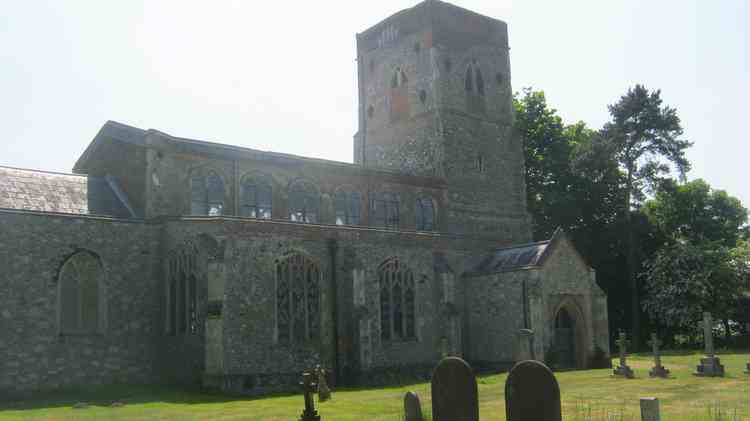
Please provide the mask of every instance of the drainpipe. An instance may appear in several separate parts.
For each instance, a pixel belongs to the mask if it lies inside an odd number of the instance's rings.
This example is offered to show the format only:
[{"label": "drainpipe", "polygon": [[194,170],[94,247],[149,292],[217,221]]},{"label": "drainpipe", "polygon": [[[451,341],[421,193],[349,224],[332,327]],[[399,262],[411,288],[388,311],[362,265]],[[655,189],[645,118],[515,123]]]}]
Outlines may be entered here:
[{"label": "drainpipe", "polygon": [[340,373],[339,346],[338,317],[338,297],[337,274],[337,261],[336,259],[338,247],[337,240],[334,238],[328,238],[328,245],[330,260],[331,286],[333,291],[331,297],[332,313],[333,342],[334,378],[334,384],[338,386],[340,379]]}]

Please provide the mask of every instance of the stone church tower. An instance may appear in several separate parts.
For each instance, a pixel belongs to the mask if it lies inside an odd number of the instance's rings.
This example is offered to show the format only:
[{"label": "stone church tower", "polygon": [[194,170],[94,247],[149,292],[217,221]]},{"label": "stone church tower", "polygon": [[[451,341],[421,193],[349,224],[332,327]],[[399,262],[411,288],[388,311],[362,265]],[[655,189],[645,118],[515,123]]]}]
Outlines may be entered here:
[{"label": "stone church tower", "polygon": [[487,235],[514,243],[530,241],[531,236],[526,207],[522,145],[512,130],[512,98],[507,27],[506,23],[439,1],[430,0],[393,15],[357,36],[357,51],[359,94],[359,132],[355,135],[354,162],[366,167],[391,169],[399,172],[444,177],[446,181],[444,218],[450,230],[458,233]]}]

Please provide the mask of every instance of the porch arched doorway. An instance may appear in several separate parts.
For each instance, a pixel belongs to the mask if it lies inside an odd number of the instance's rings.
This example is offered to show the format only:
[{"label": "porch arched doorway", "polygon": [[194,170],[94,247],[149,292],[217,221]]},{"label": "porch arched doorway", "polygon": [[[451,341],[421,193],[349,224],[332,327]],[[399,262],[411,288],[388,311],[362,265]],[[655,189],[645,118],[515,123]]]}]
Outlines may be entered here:
[{"label": "porch arched doorway", "polygon": [[573,302],[568,301],[559,307],[553,320],[553,335],[554,365],[558,368],[585,368],[586,364],[586,351],[584,348],[584,333],[585,323],[581,313],[577,307]]}]

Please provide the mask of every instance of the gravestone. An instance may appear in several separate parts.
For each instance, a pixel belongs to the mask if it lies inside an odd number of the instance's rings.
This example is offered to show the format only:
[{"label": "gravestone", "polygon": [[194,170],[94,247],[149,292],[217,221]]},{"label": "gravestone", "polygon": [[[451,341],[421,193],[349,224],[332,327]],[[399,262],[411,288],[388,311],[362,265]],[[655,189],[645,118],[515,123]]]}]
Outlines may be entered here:
[{"label": "gravestone", "polygon": [[659,402],[657,398],[653,397],[649,397],[645,398],[641,398],[640,401],[641,417],[641,421],[660,421],[660,417]]},{"label": "gravestone", "polygon": [[720,363],[720,359],[716,357],[713,344],[713,320],[710,312],[704,312],[702,325],[704,334],[705,357],[700,359],[700,363],[696,368],[696,372],[692,374],[697,376],[714,377],[724,377],[724,366]]},{"label": "gravestone", "polygon": [[319,365],[316,365],[315,372],[317,379],[318,384],[317,389],[319,400],[321,402],[325,402],[331,398],[331,393],[330,389],[327,384],[326,377],[326,370]]},{"label": "gravestone", "polygon": [[747,369],[743,372],[746,374],[750,374],[750,363],[747,363],[746,368]]},{"label": "gravestone", "polygon": [[613,370],[613,374],[617,376],[623,376],[626,378],[634,378],[634,374],[632,370],[626,363],[626,356],[627,346],[629,342],[626,338],[626,334],[621,331],[619,334],[619,337],[615,342],[619,349],[619,365]]},{"label": "gravestone", "polygon": [[551,370],[541,362],[533,360],[518,362],[511,370],[506,380],[505,387],[506,421],[561,421],[561,403],[559,386],[555,377]]},{"label": "gravestone", "polygon": [[433,373],[431,385],[432,401],[432,411],[433,421],[479,421],[478,408],[477,384],[472,368],[463,359],[456,357],[449,357],[440,361]]},{"label": "gravestone", "polygon": [[668,377],[670,371],[661,365],[660,351],[659,347],[662,343],[657,337],[656,333],[651,333],[651,339],[648,343],[652,346],[652,350],[654,358],[654,366],[649,373],[649,377],[661,377],[663,378]]},{"label": "gravestone", "polygon": [[417,393],[412,391],[408,391],[404,397],[404,407],[405,421],[423,421],[423,418],[421,408],[421,402],[419,397]]},{"label": "gravestone", "polygon": [[517,358],[517,362],[528,360],[534,360],[533,349],[533,330],[529,329],[520,329],[518,333],[519,352]]},{"label": "gravestone", "polygon": [[320,421],[320,417],[314,407],[314,401],[313,396],[316,391],[317,384],[315,381],[313,373],[307,372],[303,372],[303,381],[299,384],[302,386],[304,395],[305,408],[301,414],[300,421]]}]

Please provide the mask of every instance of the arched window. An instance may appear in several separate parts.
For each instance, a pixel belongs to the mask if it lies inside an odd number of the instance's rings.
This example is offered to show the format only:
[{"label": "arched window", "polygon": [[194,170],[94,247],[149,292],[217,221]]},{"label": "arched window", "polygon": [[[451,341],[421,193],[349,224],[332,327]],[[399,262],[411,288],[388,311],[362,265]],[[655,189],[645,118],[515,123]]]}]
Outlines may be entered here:
[{"label": "arched window", "polygon": [[398,259],[393,258],[385,262],[380,268],[378,273],[380,293],[380,306],[381,338],[387,340],[416,339],[415,322],[415,286],[413,272],[405,266],[401,265]]},{"label": "arched window", "polygon": [[270,180],[263,177],[246,177],[242,179],[241,188],[241,216],[263,219],[270,219],[272,214],[272,186]]},{"label": "arched window", "polygon": [[289,210],[290,220],[298,222],[311,223],[318,223],[320,203],[320,197],[316,189],[311,183],[305,182],[297,182],[290,187],[289,198]]},{"label": "arched window", "polygon": [[191,178],[191,215],[202,215],[217,216],[223,214],[224,202],[224,184],[221,178],[214,172],[210,170],[206,172],[198,171]]},{"label": "arched window", "polygon": [[398,196],[392,193],[384,192],[385,193],[376,194],[372,201],[371,208],[371,215],[373,215],[375,226],[396,229],[399,227],[399,203]]},{"label": "arched window", "polygon": [[278,343],[300,343],[317,340],[320,336],[320,271],[317,265],[310,259],[299,253],[294,253],[277,262],[276,297],[276,318]]},{"label": "arched window", "polygon": [[416,229],[420,231],[433,231],[435,228],[434,223],[435,217],[433,201],[429,198],[418,198],[416,202],[415,212],[416,214]]},{"label": "arched window", "polygon": [[476,81],[477,92],[480,96],[485,94],[484,93],[484,83],[482,75],[481,70],[477,67],[475,71],[475,75]]},{"label": "arched window", "polygon": [[468,93],[473,91],[473,69],[471,65],[469,65],[466,72],[465,81],[465,89]]},{"label": "arched window", "polygon": [[198,250],[194,243],[187,242],[171,252],[168,261],[167,280],[167,334],[171,335],[191,333],[196,334],[199,329],[199,322],[197,301],[198,295]]},{"label": "arched window", "polygon": [[348,193],[344,191],[338,191],[335,195],[335,199],[336,225],[360,225],[360,212],[361,200],[359,192],[352,192]]},{"label": "arched window", "polygon": [[105,319],[103,288],[103,270],[98,257],[88,251],[80,251],[68,258],[61,270],[59,280],[59,306],[60,334],[90,334],[102,331]]}]

